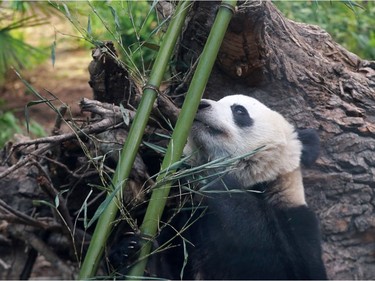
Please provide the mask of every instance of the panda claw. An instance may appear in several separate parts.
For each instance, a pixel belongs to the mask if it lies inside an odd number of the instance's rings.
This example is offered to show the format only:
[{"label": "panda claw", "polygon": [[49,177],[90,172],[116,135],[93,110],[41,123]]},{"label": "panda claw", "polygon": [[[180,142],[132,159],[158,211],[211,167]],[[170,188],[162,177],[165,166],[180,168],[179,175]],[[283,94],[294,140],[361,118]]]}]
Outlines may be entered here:
[{"label": "panda claw", "polygon": [[126,274],[129,267],[131,265],[138,259],[138,251],[139,253],[142,238],[141,235],[135,232],[128,232],[123,234],[123,237],[109,253],[109,262],[112,268],[117,272],[121,274]]}]

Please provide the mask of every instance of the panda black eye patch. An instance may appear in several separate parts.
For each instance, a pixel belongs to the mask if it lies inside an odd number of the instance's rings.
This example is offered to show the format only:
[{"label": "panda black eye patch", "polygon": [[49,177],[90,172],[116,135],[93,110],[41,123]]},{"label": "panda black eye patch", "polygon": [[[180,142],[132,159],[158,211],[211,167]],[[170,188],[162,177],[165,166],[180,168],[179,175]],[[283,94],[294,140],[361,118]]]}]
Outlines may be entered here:
[{"label": "panda black eye patch", "polygon": [[231,106],[232,113],[235,124],[240,127],[249,127],[253,124],[253,120],[250,116],[246,108],[240,105],[235,104]]}]

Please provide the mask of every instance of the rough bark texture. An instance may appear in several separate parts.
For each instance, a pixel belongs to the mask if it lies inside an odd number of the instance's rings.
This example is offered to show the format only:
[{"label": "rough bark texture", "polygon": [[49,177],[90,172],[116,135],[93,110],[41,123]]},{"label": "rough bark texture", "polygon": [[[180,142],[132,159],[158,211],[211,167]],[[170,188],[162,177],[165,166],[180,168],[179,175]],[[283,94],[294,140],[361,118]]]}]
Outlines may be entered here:
[{"label": "rough bark texture", "polygon": [[129,77],[129,73],[128,72],[117,58],[118,56],[112,41],[107,41],[102,44],[102,46],[95,48],[92,53],[92,60],[88,68],[90,76],[89,84],[93,90],[93,95],[94,99],[102,102],[119,104],[122,102],[128,102],[129,104],[133,104],[136,97],[135,93],[135,89]]},{"label": "rough bark texture", "polygon": [[[375,62],[366,61],[349,52],[333,41],[329,34],[318,27],[295,22],[285,19],[282,15],[270,2],[248,1],[239,6],[223,42],[222,47],[205,93],[205,97],[218,99],[226,95],[238,93],[253,96],[285,116],[298,127],[313,127],[319,130],[322,144],[321,156],[314,168],[305,171],[305,186],[308,203],[320,216],[324,242],[324,258],[330,279],[375,279],[375,213],[374,209],[375,133]],[[200,53],[213,21],[219,3],[205,2],[198,2],[191,13],[192,17],[180,45],[179,58],[188,65],[192,64]]]},{"label": "rough bark texture", "polygon": [[[321,156],[314,168],[303,171],[308,202],[320,217],[324,242],[324,258],[330,279],[375,279],[375,229],[374,192],[375,152],[375,62],[362,60],[335,43],[329,35],[318,27],[294,22],[284,18],[271,2],[249,1],[240,3],[227,32],[204,96],[215,100],[227,95],[240,93],[254,97],[281,113],[298,127],[313,127],[319,130],[322,144]],[[121,101],[130,111],[123,115],[119,107],[86,100],[81,101],[81,110],[91,112],[91,119],[69,122],[75,133],[63,134],[58,121],[53,136],[34,141],[22,139],[6,148],[1,154],[0,183],[0,279],[13,279],[28,278],[38,252],[52,264],[61,279],[73,278],[78,270],[78,262],[87,247],[92,229],[84,230],[82,207],[85,203],[88,217],[92,217],[106,193],[97,186],[107,186],[116,164],[118,151],[127,135],[128,123],[133,117],[132,109],[137,106],[140,91],[129,78],[128,72],[118,61],[112,44],[108,42],[93,52],[93,62],[89,65],[90,83],[96,100],[117,104]],[[173,64],[184,81],[175,81],[166,91],[176,103],[181,102],[181,94],[185,93],[195,63],[201,52],[216,14],[218,2],[199,1],[194,3]],[[130,213],[141,221],[149,188],[154,183],[148,178],[159,171],[162,154],[143,143],[130,177],[124,206],[121,210],[121,219],[127,220]],[[168,140],[160,135],[168,135],[170,129],[161,116],[166,116],[174,122],[179,110],[163,95],[158,101],[144,136],[144,141],[165,147]],[[35,199],[50,203],[33,204]],[[126,227],[116,232],[128,231]]]}]

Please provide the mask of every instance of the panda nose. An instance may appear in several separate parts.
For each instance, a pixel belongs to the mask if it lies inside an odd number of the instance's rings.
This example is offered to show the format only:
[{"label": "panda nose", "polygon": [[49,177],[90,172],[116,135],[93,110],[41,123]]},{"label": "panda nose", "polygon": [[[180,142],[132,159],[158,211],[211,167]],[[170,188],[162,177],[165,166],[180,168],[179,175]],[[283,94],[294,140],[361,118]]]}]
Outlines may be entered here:
[{"label": "panda nose", "polygon": [[201,101],[198,107],[198,110],[201,110],[207,108],[211,106],[209,102],[205,100],[201,100]]}]

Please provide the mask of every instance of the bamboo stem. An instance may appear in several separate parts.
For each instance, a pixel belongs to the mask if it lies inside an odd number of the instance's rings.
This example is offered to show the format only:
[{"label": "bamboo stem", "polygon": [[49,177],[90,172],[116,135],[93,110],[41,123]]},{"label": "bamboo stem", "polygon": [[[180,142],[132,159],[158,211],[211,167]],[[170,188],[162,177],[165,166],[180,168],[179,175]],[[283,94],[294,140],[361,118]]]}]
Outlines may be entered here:
[{"label": "bamboo stem", "polygon": [[[235,0],[223,1],[215,20],[193,77],[170,142],[161,167],[161,171],[167,171],[158,175],[156,182],[159,183],[169,174],[175,172],[175,170],[168,170],[169,167],[180,159],[198,107],[214,64],[223,39],[233,13],[236,2]],[[171,181],[153,190],[143,222],[140,228],[142,234],[148,237],[155,237],[161,216],[165,206],[171,186]],[[129,278],[137,278],[143,275],[146,267],[148,257],[152,246],[152,242],[146,242],[141,249],[139,262],[134,266],[129,274]]]},{"label": "bamboo stem", "polygon": [[[154,64],[148,83],[143,93],[141,101],[138,108],[122,151],[121,156],[112,180],[113,188],[113,192],[120,190],[119,186],[125,187],[126,181],[129,175],[137,153],[147,123],[154,103],[157,96],[157,89],[160,85],[164,74],[177,41],[177,39],[180,34],[188,11],[190,1],[180,1],[176,9],[176,12],[172,20],[164,37],[161,47]],[[93,277],[96,272],[102,256],[106,242],[111,231],[117,214],[121,196],[115,196],[110,202],[101,215],[98,221],[85,258],[79,273],[79,279],[87,279]]]}]

